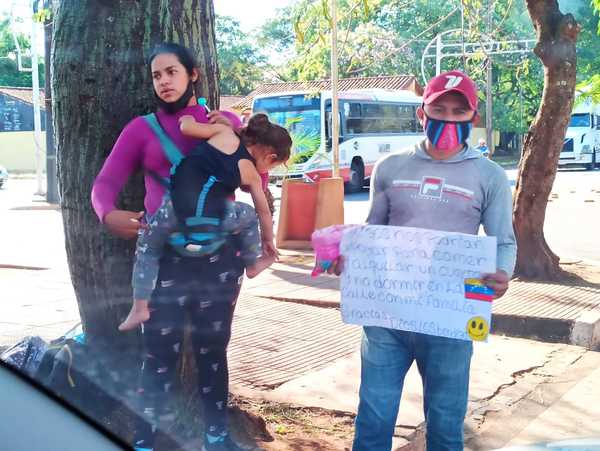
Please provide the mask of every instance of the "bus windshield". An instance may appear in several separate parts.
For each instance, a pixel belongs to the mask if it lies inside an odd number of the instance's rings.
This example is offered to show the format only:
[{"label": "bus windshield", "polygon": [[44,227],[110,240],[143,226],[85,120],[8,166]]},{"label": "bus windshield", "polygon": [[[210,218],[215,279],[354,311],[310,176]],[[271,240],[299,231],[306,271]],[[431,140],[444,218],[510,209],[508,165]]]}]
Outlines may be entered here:
[{"label": "bus windshield", "polygon": [[311,97],[301,94],[299,95],[289,95],[255,99],[253,107],[253,113],[266,113],[269,117],[271,121],[275,122],[284,127],[289,131],[294,143],[294,152],[314,151],[320,146],[321,126],[321,106],[320,97]]},{"label": "bus windshield", "polygon": [[586,113],[582,113],[580,114],[574,114],[571,116],[571,120],[569,126],[570,127],[590,127],[590,115]]}]

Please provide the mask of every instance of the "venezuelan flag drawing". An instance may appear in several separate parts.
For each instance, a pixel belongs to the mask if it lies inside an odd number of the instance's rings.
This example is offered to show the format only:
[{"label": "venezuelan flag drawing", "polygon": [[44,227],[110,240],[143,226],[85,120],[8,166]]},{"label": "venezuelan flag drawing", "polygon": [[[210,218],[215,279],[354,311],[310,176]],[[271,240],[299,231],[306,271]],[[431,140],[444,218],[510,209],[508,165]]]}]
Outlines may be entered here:
[{"label": "venezuelan flag drawing", "polygon": [[494,290],[488,287],[479,279],[465,279],[465,298],[475,300],[485,301],[488,302],[492,302],[495,294]]}]

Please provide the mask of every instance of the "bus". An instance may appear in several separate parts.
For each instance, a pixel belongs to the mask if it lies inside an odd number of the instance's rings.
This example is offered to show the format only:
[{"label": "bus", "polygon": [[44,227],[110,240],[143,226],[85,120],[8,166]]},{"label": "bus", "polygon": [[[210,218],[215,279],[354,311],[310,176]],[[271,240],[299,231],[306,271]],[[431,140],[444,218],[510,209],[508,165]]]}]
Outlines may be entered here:
[{"label": "bus", "polygon": [[590,99],[577,106],[573,110],[560,155],[558,167],[579,166],[583,166],[588,170],[592,170],[600,164],[600,104],[594,104]]},{"label": "bus", "polygon": [[[347,192],[359,192],[371,174],[375,163],[382,157],[392,152],[412,146],[424,138],[423,131],[416,117],[416,108],[422,103],[422,99],[411,91],[394,91],[379,89],[343,91],[339,93],[340,134],[339,138],[340,160],[340,175],[344,180]],[[252,108],[253,113],[266,113],[272,121],[288,128],[294,142],[294,146],[289,166],[273,173],[276,178],[301,178],[315,182],[332,174],[332,143],[331,132],[332,112],[331,91],[289,92],[254,97]]]}]

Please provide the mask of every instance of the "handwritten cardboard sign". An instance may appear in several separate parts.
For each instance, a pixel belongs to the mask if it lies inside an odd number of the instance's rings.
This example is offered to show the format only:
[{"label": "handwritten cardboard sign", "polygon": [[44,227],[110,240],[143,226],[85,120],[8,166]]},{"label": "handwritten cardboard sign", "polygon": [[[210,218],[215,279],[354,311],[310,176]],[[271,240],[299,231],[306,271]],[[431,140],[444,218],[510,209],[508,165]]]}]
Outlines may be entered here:
[{"label": "handwritten cardboard sign", "polygon": [[343,322],[354,324],[384,327],[464,340],[486,341],[489,333],[493,292],[481,283],[482,274],[496,272],[496,238],[405,227],[365,225],[352,228],[345,232],[341,244],[341,253],[345,259],[344,270],[341,281],[341,309]]}]

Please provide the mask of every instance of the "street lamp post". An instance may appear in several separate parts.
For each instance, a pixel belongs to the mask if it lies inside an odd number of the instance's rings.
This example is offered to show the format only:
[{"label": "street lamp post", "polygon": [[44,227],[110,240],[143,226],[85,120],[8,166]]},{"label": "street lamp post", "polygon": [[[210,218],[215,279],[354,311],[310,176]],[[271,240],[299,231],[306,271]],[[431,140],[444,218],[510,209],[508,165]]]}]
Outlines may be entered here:
[{"label": "street lamp post", "polygon": [[336,0],[331,0],[331,14],[332,26],[331,49],[331,77],[332,99],[332,123],[331,130],[332,146],[333,160],[332,177],[339,177],[339,113],[338,90],[338,64],[337,41],[337,7]]},{"label": "street lamp post", "polygon": [[[36,195],[44,195],[44,190],[42,180],[42,151],[41,142],[42,138],[41,125],[40,100],[39,72],[37,42],[37,23],[32,19],[31,38],[32,79],[32,98],[34,113],[34,133],[35,151],[36,167],[37,189]],[[32,14],[35,14],[35,9],[33,0],[31,0],[31,6]]]}]

